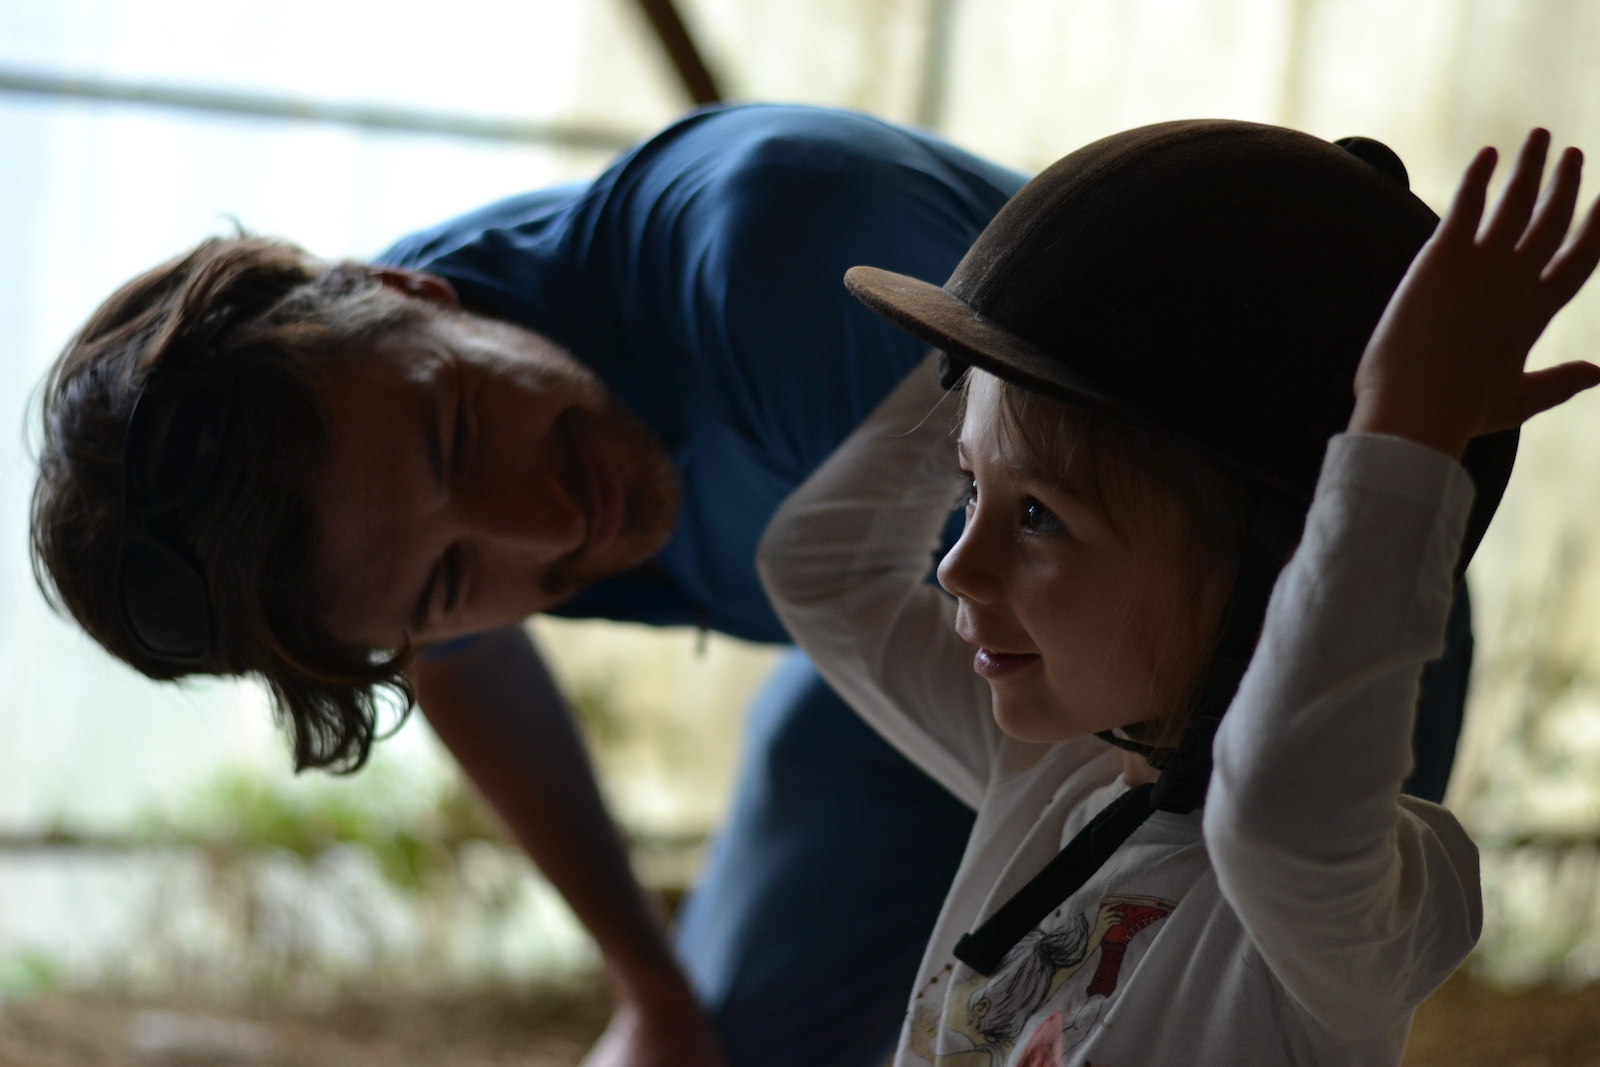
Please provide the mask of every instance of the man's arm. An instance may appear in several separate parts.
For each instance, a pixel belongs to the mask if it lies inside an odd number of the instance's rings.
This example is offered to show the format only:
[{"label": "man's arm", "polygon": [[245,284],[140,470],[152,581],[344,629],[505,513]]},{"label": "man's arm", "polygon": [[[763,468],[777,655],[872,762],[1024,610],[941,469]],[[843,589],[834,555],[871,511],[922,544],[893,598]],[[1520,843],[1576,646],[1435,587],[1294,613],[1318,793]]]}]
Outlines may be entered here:
[{"label": "man's arm", "polygon": [[417,662],[412,675],[423,713],[470,778],[597,941],[619,1004],[617,1016],[591,1062],[630,1067],[721,1064],[715,1040],[671,951],[651,903],[633,875],[624,846],[604,806],[588,757],[564,702],[529,636],[519,625],[488,633],[454,656]]}]

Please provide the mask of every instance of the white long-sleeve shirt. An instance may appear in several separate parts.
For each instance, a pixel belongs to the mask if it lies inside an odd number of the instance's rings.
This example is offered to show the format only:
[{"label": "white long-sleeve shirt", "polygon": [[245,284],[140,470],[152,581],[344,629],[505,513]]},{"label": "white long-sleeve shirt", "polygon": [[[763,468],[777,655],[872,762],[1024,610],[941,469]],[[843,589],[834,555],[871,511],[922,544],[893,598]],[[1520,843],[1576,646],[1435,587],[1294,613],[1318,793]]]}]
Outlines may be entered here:
[{"label": "white long-sleeve shirt", "polygon": [[953,959],[952,947],[1028,882],[1091,817],[1124,790],[1120,753],[1090,736],[1042,746],[1006,737],[993,722],[988,686],[972,669],[973,650],[953,633],[954,602],[925,579],[959,484],[946,404],[931,361],[913,373],[773,517],[758,562],[777,613],[829,682],[887,739],[979,813],[966,852],[923,958],[897,1054],[897,1067],[1041,1067],[1054,1064],[1123,1067],[1280,1064],[1375,1065],[1400,1063],[1414,1008],[1462,962],[1482,928],[1477,850],[1450,812],[1402,795],[1420,668],[1441,652],[1454,563],[1473,493],[1469,478],[1449,457],[1402,439],[1345,434],[1331,440],[1301,544],[1276,585],[1258,649],[1216,739],[1214,776],[1205,808],[1185,816],[1156,811],[1096,875],[1028,935],[987,979]]}]

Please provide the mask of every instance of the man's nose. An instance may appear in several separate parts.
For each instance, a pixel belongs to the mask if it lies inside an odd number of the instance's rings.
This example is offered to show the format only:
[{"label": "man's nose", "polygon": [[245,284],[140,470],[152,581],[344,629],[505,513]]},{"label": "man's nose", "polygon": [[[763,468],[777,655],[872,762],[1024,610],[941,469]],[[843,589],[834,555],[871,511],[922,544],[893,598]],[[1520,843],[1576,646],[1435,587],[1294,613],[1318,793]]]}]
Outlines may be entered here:
[{"label": "man's nose", "polygon": [[547,561],[553,561],[579,548],[585,541],[588,530],[588,516],[556,473],[537,471],[523,477],[480,486],[460,498],[458,512],[464,533],[488,546],[526,553]]}]

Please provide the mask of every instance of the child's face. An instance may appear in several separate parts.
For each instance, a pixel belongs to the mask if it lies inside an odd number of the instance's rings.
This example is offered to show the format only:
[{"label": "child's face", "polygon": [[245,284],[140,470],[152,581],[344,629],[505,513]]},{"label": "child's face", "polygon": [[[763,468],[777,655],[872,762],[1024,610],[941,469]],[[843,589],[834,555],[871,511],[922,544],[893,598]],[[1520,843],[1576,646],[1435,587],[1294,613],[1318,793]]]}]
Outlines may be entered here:
[{"label": "child's face", "polygon": [[1073,464],[1065,473],[1041,469],[1000,434],[998,393],[990,376],[974,372],[959,442],[962,468],[972,480],[965,531],[938,568],[939,581],[959,602],[955,628],[962,639],[978,647],[973,667],[991,686],[995,719],[1004,732],[1023,741],[1046,743],[1146,720],[1154,716],[1152,664],[1133,635],[1137,596],[1141,567],[1161,566],[1162,561],[1145,558],[1084,495]]}]

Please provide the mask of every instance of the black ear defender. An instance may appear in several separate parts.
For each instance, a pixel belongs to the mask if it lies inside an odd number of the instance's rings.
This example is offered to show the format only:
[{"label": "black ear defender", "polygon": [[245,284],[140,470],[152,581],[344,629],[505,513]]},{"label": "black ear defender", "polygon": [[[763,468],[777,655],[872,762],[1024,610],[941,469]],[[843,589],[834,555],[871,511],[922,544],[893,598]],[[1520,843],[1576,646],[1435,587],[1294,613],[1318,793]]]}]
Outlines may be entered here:
[{"label": "black ear defender", "polygon": [[198,668],[208,663],[216,651],[208,581],[189,541],[188,526],[209,492],[220,463],[238,385],[235,370],[216,355],[220,338],[236,316],[234,307],[226,305],[208,312],[161,355],[146,377],[131,412],[125,436],[123,462],[123,510],[116,576],[120,611],[131,640],[143,654],[167,665]]}]

